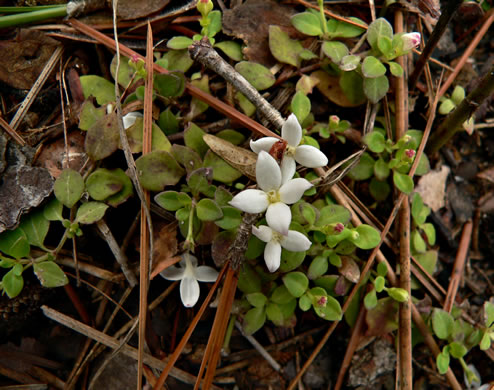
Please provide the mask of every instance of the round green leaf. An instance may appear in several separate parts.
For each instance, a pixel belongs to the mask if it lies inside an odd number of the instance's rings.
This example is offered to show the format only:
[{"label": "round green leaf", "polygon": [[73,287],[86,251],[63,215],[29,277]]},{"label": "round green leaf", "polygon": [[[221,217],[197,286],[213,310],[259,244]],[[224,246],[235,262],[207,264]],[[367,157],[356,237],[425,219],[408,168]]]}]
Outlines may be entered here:
[{"label": "round green leaf", "polygon": [[92,198],[99,201],[107,198],[112,195],[116,194],[118,192],[123,188],[123,184],[121,181],[119,176],[115,175],[113,171],[107,169],[101,168],[97,168],[94,172],[90,174],[86,181],[86,187],[89,194]]},{"label": "round green leaf", "polygon": [[300,272],[291,272],[285,275],[284,275],[282,279],[284,284],[292,296],[296,297],[300,297],[307,291],[309,281],[307,277],[304,273]]},{"label": "round green leaf", "polygon": [[255,307],[251,309],[245,314],[243,324],[243,329],[246,334],[251,335],[261,328],[264,324],[266,320],[266,313],[264,307],[259,308]]},{"label": "round green leaf", "polygon": [[368,152],[364,152],[360,158],[359,163],[353,168],[349,171],[348,176],[354,180],[360,181],[369,179],[373,176],[374,172],[374,166],[375,162],[373,158],[372,158]]},{"label": "round green leaf", "polygon": [[380,36],[377,42],[377,43],[378,48],[384,56],[388,57],[388,58],[393,55],[392,48],[392,39],[387,36]]},{"label": "round green leaf", "polygon": [[50,221],[45,218],[44,215],[43,210],[38,210],[29,214],[23,218],[21,223],[19,227],[23,230],[26,235],[29,244],[42,248],[44,248],[44,240],[48,232],[50,224]]},{"label": "round green leaf", "polygon": [[310,112],[311,108],[311,103],[309,98],[302,92],[298,90],[293,97],[291,103],[291,110],[296,116],[299,122],[302,123],[307,116]]},{"label": "round green leaf", "polygon": [[310,297],[306,294],[303,295],[303,296],[299,298],[298,304],[301,310],[304,311],[308,311],[312,306],[312,302]]},{"label": "round green leaf", "polygon": [[409,297],[409,295],[407,291],[401,288],[398,288],[392,287],[387,289],[387,292],[389,296],[398,302],[402,303],[408,301]]},{"label": "round green leaf", "polygon": [[294,27],[299,31],[306,35],[313,36],[317,36],[322,35],[322,31],[319,17],[311,13],[307,12],[296,14],[291,17],[291,22]]},{"label": "round green leaf", "polygon": [[377,304],[377,298],[376,291],[377,290],[373,289],[367,293],[364,298],[364,304],[366,309],[369,310],[374,308]]},{"label": "round green leaf", "polygon": [[177,50],[186,49],[193,43],[193,40],[187,37],[183,36],[177,36],[172,38],[167,42],[167,46],[168,48]]},{"label": "round green leaf", "polygon": [[331,296],[326,296],[327,301],[325,306],[313,306],[315,311],[318,316],[326,320],[331,321],[338,321],[342,319],[342,311],[341,307],[339,303],[335,298]]},{"label": "round green leaf", "polygon": [[260,292],[256,292],[248,294],[247,293],[246,297],[249,303],[253,306],[259,308],[261,308],[265,306],[267,301],[267,297],[263,294]]},{"label": "round green leaf", "polygon": [[214,221],[219,219],[223,217],[222,209],[211,199],[205,198],[198,202],[196,210],[198,218],[203,221]]},{"label": "round green leaf", "polygon": [[284,323],[284,318],[283,313],[278,305],[277,305],[273,303],[269,303],[266,307],[266,314],[268,319],[278,326],[282,326]]},{"label": "round green leaf", "polygon": [[278,61],[289,64],[296,67],[300,67],[301,60],[299,54],[303,51],[303,47],[301,43],[295,40],[290,39],[287,33],[282,30],[279,26],[273,25],[269,25],[269,45],[271,53]]},{"label": "round green leaf", "polygon": [[392,61],[388,63],[390,70],[391,74],[396,77],[402,77],[404,72],[402,67],[401,66],[401,65],[395,62]]},{"label": "round green leaf", "polygon": [[166,210],[171,211],[176,211],[181,208],[188,205],[184,204],[183,200],[180,195],[184,198],[188,198],[190,205],[191,199],[186,193],[179,193],[175,191],[166,191],[160,193],[156,195],[154,199],[157,204]]},{"label": "round green leaf", "polygon": [[0,251],[9,256],[19,259],[28,256],[30,251],[30,246],[25,232],[22,229],[18,228],[14,230],[6,230],[0,234]]},{"label": "round green leaf", "polygon": [[88,202],[81,205],[78,209],[76,215],[75,221],[82,224],[90,224],[98,221],[103,218],[106,210],[109,206],[103,203],[99,202]]},{"label": "round green leaf", "polygon": [[345,56],[348,56],[349,52],[348,48],[344,43],[337,41],[324,41],[321,47],[323,53],[335,63],[340,63]]},{"label": "round green leaf", "polygon": [[282,272],[288,272],[293,270],[297,268],[302,264],[304,260],[306,255],[306,251],[297,252],[293,252],[282,249],[281,257],[280,270]]},{"label": "round green leaf", "polygon": [[[329,19],[327,23],[328,34],[330,37],[353,38],[358,36],[365,32],[365,29],[356,26],[345,22],[334,19]],[[366,23],[360,19],[355,17],[349,17],[350,20],[357,23],[365,26]]]},{"label": "round green leaf", "polygon": [[2,279],[2,285],[3,289],[9,298],[13,298],[17,296],[22,290],[24,282],[22,275],[16,275],[13,268],[4,275]]},{"label": "round green leaf", "polygon": [[376,179],[382,181],[386,180],[388,177],[390,173],[390,169],[387,163],[381,158],[379,158],[376,162],[374,166],[374,174]]},{"label": "round green leaf", "polygon": [[229,206],[220,207],[224,216],[220,219],[215,221],[216,225],[225,230],[229,230],[237,228],[240,224],[242,220],[242,215],[240,210],[236,208]]},{"label": "round green leaf", "polygon": [[274,84],[275,80],[274,76],[269,69],[262,65],[257,63],[246,61],[241,61],[235,65],[235,70],[241,74],[252,86],[258,90],[262,90],[266,89],[270,87]]},{"label": "round green leaf", "polygon": [[341,223],[345,225],[350,219],[351,215],[348,209],[342,206],[338,205],[330,205],[323,207],[320,211],[319,217],[316,222],[315,226],[320,227],[335,223]]},{"label": "round green leaf", "polygon": [[44,216],[47,220],[52,221],[62,221],[63,219],[62,213],[63,207],[62,203],[56,198],[52,198],[46,205],[43,211]]},{"label": "round green leaf", "polygon": [[241,172],[234,168],[213,152],[210,149],[206,154],[204,158],[203,166],[205,167],[212,168],[213,172],[213,179],[217,181],[224,183],[230,183],[236,180],[242,176]]},{"label": "round green leaf", "polygon": [[289,292],[285,285],[281,285],[276,288],[273,292],[270,298],[270,301],[274,303],[282,305],[282,304],[286,304],[293,300],[294,298]]},{"label": "round green leaf", "polygon": [[171,107],[167,107],[164,111],[161,112],[158,121],[158,125],[165,135],[169,135],[177,133],[179,130],[179,122],[176,116],[172,113]]},{"label": "round green leaf", "polygon": [[370,226],[365,224],[361,224],[355,229],[358,234],[358,238],[355,239],[351,238],[350,239],[358,248],[363,249],[371,249],[377,246],[380,240],[380,235],[378,231],[374,228]]},{"label": "round green leaf", "polygon": [[464,88],[458,85],[457,85],[454,90],[451,96],[451,98],[455,105],[457,106],[462,102],[465,97],[465,92]]},{"label": "round green leaf", "polygon": [[223,41],[215,44],[213,47],[218,48],[224,52],[227,56],[236,61],[242,61],[243,57],[242,48],[240,43],[233,41]]},{"label": "round green leaf", "polygon": [[346,55],[340,59],[339,68],[344,71],[347,72],[351,71],[357,68],[359,64],[361,59],[360,56],[354,55]]},{"label": "round green leaf", "polygon": [[413,190],[414,186],[413,180],[407,175],[396,171],[395,169],[393,172],[393,180],[394,184],[398,189],[406,194],[410,194]]},{"label": "round green leaf", "polygon": [[411,234],[411,243],[413,247],[414,251],[418,252],[419,253],[424,253],[427,249],[425,241],[423,239],[420,234],[417,230],[413,230]]},{"label": "round green leaf", "polygon": [[452,334],[454,325],[454,321],[452,316],[447,312],[441,309],[435,308],[432,315],[432,327],[435,334],[439,339],[446,340]]},{"label": "round green leaf", "polygon": [[115,112],[104,116],[93,125],[87,131],[85,142],[85,149],[88,155],[95,161],[103,159],[114,153],[118,148],[120,140],[117,116]]},{"label": "round green leaf", "polygon": [[377,292],[382,292],[385,286],[385,280],[383,276],[378,276],[375,280],[374,282],[375,288]]},{"label": "round green leaf", "polygon": [[451,355],[452,356],[458,359],[459,359],[465,356],[468,351],[468,350],[464,345],[459,342],[455,341],[454,341],[449,344],[449,351]]},{"label": "round green leaf", "polygon": [[60,175],[55,182],[54,187],[54,192],[56,197],[61,203],[70,208],[81,198],[84,188],[84,181],[81,175],[77,171],[70,169],[64,169]]},{"label": "round green leaf", "polygon": [[185,172],[176,161],[169,152],[158,150],[160,151],[153,151],[140,157],[136,160],[136,164],[141,184],[144,188],[153,191],[161,191],[167,185],[175,185],[185,173]]},{"label": "round green leaf", "polygon": [[185,77],[183,73],[178,71],[174,71],[163,74],[165,73],[156,74],[154,78],[154,87],[159,95],[166,97],[178,97],[182,95],[184,91],[185,87]]},{"label": "round green leaf", "polygon": [[386,142],[384,136],[381,132],[377,131],[372,131],[364,136],[363,138],[363,142],[368,146],[370,150],[376,153],[380,153],[384,151]]},{"label": "round green leaf", "polygon": [[389,82],[386,76],[379,76],[381,77],[369,78],[364,78],[364,82],[363,86],[364,92],[367,97],[372,103],[376,103],[385,96],[389,88]]},{"label": "round green leaf", "polygon": [[79,77],[83,92],[84,96],[86,99],[90,96],[95,96],[96,100],[99,105],[104,105],[115,101],[115,87],[113,83],[107,80],[100,76],[92,75],[84,75]]},{"label": "round green leaf", "polygon": [[438,372],[442,375],[446,374],[449,368],[450,359],[450,355],[449,354],[446,346],[441,353],[439,353],[436,357],[436,363],[438,370]]},{"label": "round green leaf", "polygon": [[54,287],[59,287],[68,284],[68,279],[63,271],[55,262],[51,261],[43,261],[45,262],[35,263],[33,267],[33,270],[40,282],[42,286],[51,288]]},{"label": "round green leaf", "polygon": [[316,256],[311,263],[307,272],[307,277],[312,280],[320,277],[326,273],[328,269],[328,260],[326,257],[322,256]]},{"label": "round green leaf", "polygon": [[378,49],[378,42],[379,38],[384,37],[388,37],[389,39],[393,39],[393,29],[390,23],[386,19],[382,18],[378,18],[369,25],[367,32],[367,40],[373,49]]},{"label": "round green leaf", "polygon": [[441,104],[439,107],[438,112],[443,115],[445,115],[449,113],[455,109],[457,107],[451,99],[445,99]]}]

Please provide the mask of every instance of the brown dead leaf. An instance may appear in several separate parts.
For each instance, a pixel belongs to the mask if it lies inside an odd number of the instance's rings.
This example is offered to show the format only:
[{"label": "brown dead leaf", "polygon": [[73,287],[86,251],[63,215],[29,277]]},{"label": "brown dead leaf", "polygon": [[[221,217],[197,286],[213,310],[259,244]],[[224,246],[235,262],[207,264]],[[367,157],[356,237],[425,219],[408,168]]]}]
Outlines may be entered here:
[{"label": "brown dead leaf", "polygon": [[419,181],[414,191],[421,195],[423,202],[435,212],[437,211],[445,205],[445,183],[451,169],[444,164],[439,171],[433,170],[422,176]]},{"label": "brown dead leaf", "polygon": [[166,224],[159,222],[154,224],[153,234],[154,236],[153,268],[151,274],[151,278],[153,278],[166,268],[180,261],[180,256],[175,256],[178,250],[177,235],[177,230],[178,226],[176,222]]},{"label": "brown dead leaf", "polygon": [[489,182],[494,183],[494,166],[491,167],[483,171],[478,173],[476,176],[481,179],[489,181]]},{"label": "brown dead leaf", "polygon": [[340,274],[342,275],[348,280],[353,283],[357,283],[360,277],[360,271],[358,266],[354,260],[351,257],[347,256],[341,256],[342,265],[339,269]]}]

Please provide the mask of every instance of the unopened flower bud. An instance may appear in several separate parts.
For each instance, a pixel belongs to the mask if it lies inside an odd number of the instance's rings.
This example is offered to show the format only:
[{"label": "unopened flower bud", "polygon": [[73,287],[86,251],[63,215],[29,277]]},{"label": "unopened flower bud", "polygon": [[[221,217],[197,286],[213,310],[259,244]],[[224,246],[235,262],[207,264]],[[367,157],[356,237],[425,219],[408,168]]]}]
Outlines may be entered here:
[{"label": "unopened flower bud", "polygon": [[405,154],[408,158],[412,159],[415,155],[415,150],[411,149],[407,149],[406,151],[405,149]]},{"label": "unopened flower bud", "polygon": [[329,119],[330,119],[330,125],[337,126],[339,124],[340,120],[340,118],[336,115],[331,115]]},{"label": "unopened flower bud", "polygon": [[326,306],[327,301],[327,297],[326,296],[322,296],[317,299],[317,304],[320,306],[324,306],[322,307]]},{"label": "unopened flower bud", "polygon": [[334,232],[337,233],[341,233],[344,229],[345,228],[343,224],[341,223],[337,223],[334,227]]},{"label": "unopened flower bud", "polygon": [[197,4],[197,8],[203,17],[208,17],[206,16],[210,13],[214,6],[211,0],[200,0]]},{"label": "unopened flower bud", "polygon": [[411,32],[413,33],[407,33],[403,35],[402,36],[403,46],[402,50],[406,52],[413,49],[419,45],[421,40],[421,36],[420,33],[416,32]]},{"label": "unopened flower bud", "polygon": [[408,301],[409,295],[407,291],[401,288],[396,288],[392,287],[394,288],[388,288],[387,291],[388,295],[392,297],[395,300],[402,303]]}]

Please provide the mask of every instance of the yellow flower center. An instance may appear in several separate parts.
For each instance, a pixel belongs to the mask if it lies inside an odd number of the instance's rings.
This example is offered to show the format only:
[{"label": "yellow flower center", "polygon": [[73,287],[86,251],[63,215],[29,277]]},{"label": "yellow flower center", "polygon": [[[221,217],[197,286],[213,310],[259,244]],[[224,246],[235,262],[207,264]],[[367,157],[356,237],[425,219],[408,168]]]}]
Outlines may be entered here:
[{"label": "yellow flower center", "polygon": [[285,155],[287,155],[289,157],[295,157],[296,147],[288,145],[287,146],[285,150]]},{"label": "yellow flower center", "polygon": [[274,241],[280,243],[283,237],[282,234],[273,230],[272,231],[272,236],[271,241]]},{"label": "yellow flower center", "polygon": [[267,192],[268,201],[270,204],[280,202],[280,196],[277,190],[269,190],[271,191]]}]

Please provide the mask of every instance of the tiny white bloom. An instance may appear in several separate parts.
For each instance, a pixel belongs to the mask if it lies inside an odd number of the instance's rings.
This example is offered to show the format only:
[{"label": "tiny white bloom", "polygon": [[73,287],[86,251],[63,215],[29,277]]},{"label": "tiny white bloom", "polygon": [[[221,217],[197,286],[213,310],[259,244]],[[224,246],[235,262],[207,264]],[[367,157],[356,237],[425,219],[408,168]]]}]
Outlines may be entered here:
[{"label": "tiny white bloom", "polygon": [[[282,182],[283,183],[292,178],[296,169],[296,162],[301,165],[310,168],[321,167],[327,165],[328,161],[326,155],[316,148],[309,145],[299,145],[302,138],[302,129],[295,115],[291,114],[282,127],[281,136],[288,144],[281,162]],[[274,143],[279,140],[274,137],[265,137],[255,141],[250,142],[251,149],[258,154],[262,150],[269,152]]]},{"label": "tiny white bloom", "polygon": [[281,171],[279,166],[275,159],[265,151],[260,151],[256,165],[256,178],[259,189],[248,189],[241,192],[234,197],[229,203],[233,206],[245,212],[252,213],[260,213],[266,211],[266,219],[269,226],[284,235],[288,234],[288,230],[291,220],[291,211],[287,204],[292,204],[298,201],[306,190],[312,187],[311,183],[305,179],[301,178],[292,179],[283,183]]},{"label": "tiny white bloom", "polygon": [[127,129],[132,126],[135,122],[137,118],[142,117],[143,117],[143,114],[139,112],[133,111],[123,116],[122,120],[123,118],[124,129]]},{"label": "tiny white bloom", "polygon": [[417,32],[410,32],[412,33],[407,33],[402,35],[401,37],[403,42],[403,46],[402,50],[405,52],[413,49],[419,45],[421,41],[421,34]]},{"label": "tiny white bloom", "polygon": [[193,307],[197,302],[199,298],[200,290],[198,281],[203,282],[215,282],[219,273],[214,268],[207,266],[197,266],[198,262],[197,258],[189,253],[184,253],[178,267],[174,265],[167,268],[160,273],[163,278],[174,281],[181,280],[180,287],[180,293],[181,299],[185,307]]},{"label": "tiny white bloom", "polygon": [[252,228],[252,233],[261,240],[267,243],[264,252],[264,257],[267,267],[270,272],[274,272],[278,269],[280,265],[281,249],[282,247],[290,251],[297,252],[308,250],[312,243],[305,235],[297,231],[289,230],[287,235],[283,235],[272,229],[268,226],[262,225],[258,228],[254,226]]}]

